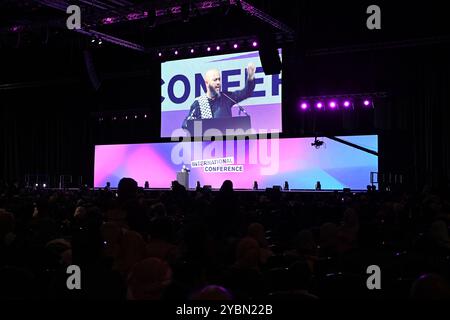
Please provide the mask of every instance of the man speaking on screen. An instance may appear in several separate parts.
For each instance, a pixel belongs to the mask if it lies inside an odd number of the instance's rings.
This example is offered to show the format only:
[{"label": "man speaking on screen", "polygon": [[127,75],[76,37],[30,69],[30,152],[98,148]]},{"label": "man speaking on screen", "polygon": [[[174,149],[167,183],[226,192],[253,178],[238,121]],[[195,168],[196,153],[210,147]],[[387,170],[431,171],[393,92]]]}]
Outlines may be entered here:
[{"label": "man speaking on screen", "polygon": [[195,99],[191,107],[188,115],[183,122],[182,127],[186,129],[188,120],[207,119],[232,117],[231,107],[250,97],[254,91],[255,85],[254,77],[256,68],[253,63],[249,63],[247,67],[247,78],[245,86],[242,90],[238,90],[233,92],[221,92],[221,74],[219,70],[213,69],[207,71],[204,76],[204,80],[206,85],[206,93]]}]

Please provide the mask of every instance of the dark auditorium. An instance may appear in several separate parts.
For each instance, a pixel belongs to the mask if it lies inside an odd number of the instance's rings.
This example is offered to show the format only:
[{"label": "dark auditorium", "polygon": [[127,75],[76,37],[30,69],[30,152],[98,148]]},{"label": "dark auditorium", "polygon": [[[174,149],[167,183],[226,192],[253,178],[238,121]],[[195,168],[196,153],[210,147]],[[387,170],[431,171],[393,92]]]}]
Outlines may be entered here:
[{"label": "dark auditorium", "polygon": [[299,302],[309,306],[326,301],[383,301],[450,300],[450,26],[445,2],[378,1],[172,0],[1,0],[0,5],[0,304],[9,301],[45,302],[110,301],[127,304],[145,301],[145,311],[160,310],[168,317],[179,319],[223,318],[269,319],[284,314],[298,314]]}]

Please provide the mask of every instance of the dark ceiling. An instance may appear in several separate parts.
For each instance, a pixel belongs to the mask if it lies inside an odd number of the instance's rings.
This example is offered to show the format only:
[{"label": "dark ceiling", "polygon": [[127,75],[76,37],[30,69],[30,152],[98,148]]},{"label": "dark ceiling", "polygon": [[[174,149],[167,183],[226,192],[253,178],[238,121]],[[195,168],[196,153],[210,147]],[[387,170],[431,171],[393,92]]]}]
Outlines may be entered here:
[{"label": "dark ceiling", "polygon": [[[167,1],[107,0],[80,0],[76,1],[62,0],[5,0],[0,2],[0,46],[7,47],[65,46],[74,41],[90,37],[65,29],[67,15],[64,10],[70,4],[76,4],[81,7],[83,28],[99,32],[149,48],[220,39],[271,33],[285,33],[269,24],[267,19],[259,18],[235,5],[236,0],[190,1],[173,0]],[[248,0],[247,3],[267,14],[270,19],[280,22],[295,31],[293,40],[306,49],[312,49],[406,40],[421,41],[425,38],[450,35],[447,14],[444,3],[416,4],[410,1],[376,1],[382,12],[382,29],[374,31],[366,28],[365,23],[368,16],[366,10],[372,1],[337,1],[311,0],[289,1]],[[150,27],[148,19],[127,20],[127,15],[134,13],[152,12],[152,8],[158,12],[154,25]],[[179,7],[184,5],[190,7],[189,22],[184,22],[185,18],[181,12],[171,12],[171,8]],[[102,20],[110,17],[114,23],[104,25]],[[212,8],[204,8],[213,3]]]}]

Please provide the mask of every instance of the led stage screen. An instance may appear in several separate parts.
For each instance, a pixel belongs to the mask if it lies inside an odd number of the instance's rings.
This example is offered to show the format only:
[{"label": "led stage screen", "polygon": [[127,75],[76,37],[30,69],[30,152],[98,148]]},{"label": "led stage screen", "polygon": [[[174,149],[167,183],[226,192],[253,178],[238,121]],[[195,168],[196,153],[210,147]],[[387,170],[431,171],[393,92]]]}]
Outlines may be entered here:
[{"label": "led stage screen", "polygon": [[347,144],[326,138],[321,139],[325,142],[318,150],[311,145],[315,138],[303,138],[215,141],[154,143],[148,144],[113,145],[99,145],[95,147],[94,187],[104,187],[108,181],[115,188],[122,177],[132,177],[142,187],[147,180],[151,188],[169,188],[184,164],[190,170],[189,187],[194,188],[198,180],[203,185],[210,185],[214,188],[219,188],[224,180],[231,179],[236,189],[251,189],[254,181],[257,181],[260,189],[277,185],[283,185],[287,180],[291,189],[314,189],[316,181],[320,181],[322,188],[338,190],[344,188],[364,190],[370,181],[370,172],[378,172],[378,155],[367,151],[378,152],[378,140],[376,135],[369,136],[345,136],[339,138],[348,142]]},{"label": "led stage screen", "polygon": [[[269,130],[273,132],[282,132],[281,101],[281,74],[271,75],[265,75],[261,63],[258,51],[228,54],[163,62],[161,68],[161,137],[186,136],[187,123],[191,120],[219,119],[227,122],[223,125],[230,129],[252,129],[258,132],[262,130]],[[255,67],[254,75],[251,80],[247,72],[249,64]],[[248,115],[249,127],[245,126],[241,120]],[[281,60],[281,49],[279,49],[280,58]],[[189,135],[194,135],[192,130]]]}]

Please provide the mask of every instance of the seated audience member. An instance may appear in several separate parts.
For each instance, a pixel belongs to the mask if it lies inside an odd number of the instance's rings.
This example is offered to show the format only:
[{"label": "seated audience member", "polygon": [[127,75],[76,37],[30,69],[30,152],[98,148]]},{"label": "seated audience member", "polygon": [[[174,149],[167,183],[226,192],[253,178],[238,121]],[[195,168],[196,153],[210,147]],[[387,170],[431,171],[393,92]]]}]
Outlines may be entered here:
[{"label": "seated audience member", "polygon": [[450,299],[450,288],[449,284],[447,280],[441,276],[436,274],[424,274],[414,281],[411,287],[410,294],[410,298],[415,299]]},{"label": "seated audience member", "polygon": [[248,228],[247,235],[257,241],[260,249],[260,260],[261,264],[265,264],[270,256],[274,255],[273,254],[269,247],[266,239],[265,238],[265,231],[264,226],[258,223],[252,223]]},{"label": "seated audience member", "polygon": [[217,301],[222,301],[233,300],[232,294],[225,288],[220,286],[214,285],[208,285],[200,290],[200,291],[195,293],[191,296],[191,300]]},{"label": "seated audience member", "polygon": [[359,228],[360,228],[359,223],[359,218],[356,210],[351,208],[347,208],[344,213],[342,224],[339,228],[337,236],[338,238],[338,251],[341,253],[349,251],[357,247],[358,236]]},{"label": "seated audience member", "polygon": [[145,243],[140,234],[134,231],[124,229],[112,223],[104,223],[101,227],[101,233],[104,245],[103,250],[103,256],[110,257],[113,259],[113,268],[125,276],[134,265],[146,257]]},{"label": "seated audience member", "polygon": [[309,292],[312,282],[312,273],[310,268],[306,260],[300,260],[292,264],[288,269],[288,276],[290,280],[288,283],[288,290],[278,291],[270,294],[269,297],[273,298],[277,300],[295,300],[302,299],[314,300],[319,298],[313,294]]},{"label": "seated audience member", "polygon": [[172,237],[173,229],[172,221],[167,217],[158,217],[151,221],[150,226],[150,238],[146,247],[147,257],[156,257],[165,260],[169,262],[174,262],[177,257],[178,253],[177,246],[171,243],[170,241]]},{"label": "seated audience member", "polygon": [[164,261],[157,258],[147,258],[136,264],[130,272],[128,279],[128,283],[127,300],[157,300],[161,299],[164,289],[170,284],[172,277],[172,271],[169,265]]}]

